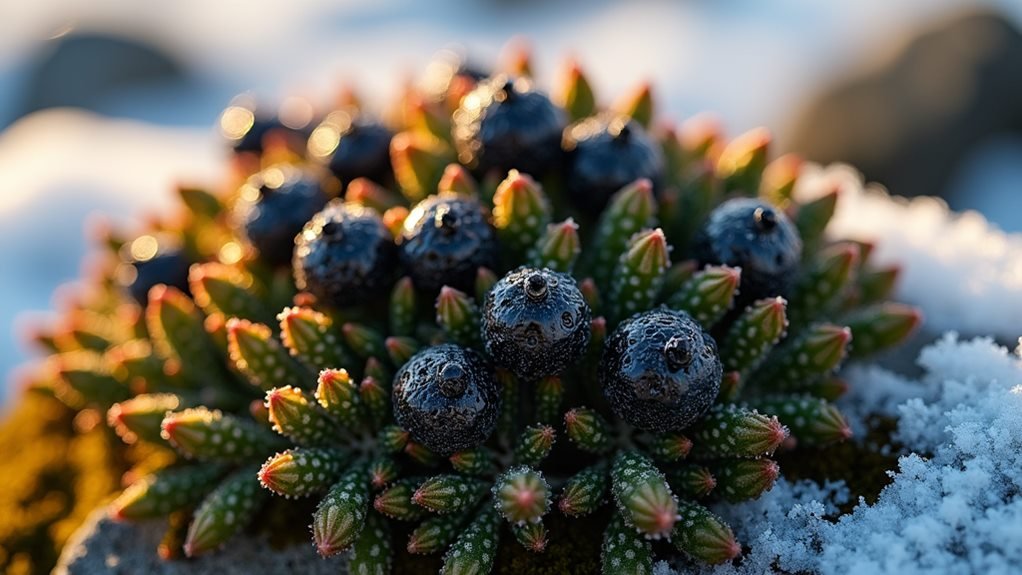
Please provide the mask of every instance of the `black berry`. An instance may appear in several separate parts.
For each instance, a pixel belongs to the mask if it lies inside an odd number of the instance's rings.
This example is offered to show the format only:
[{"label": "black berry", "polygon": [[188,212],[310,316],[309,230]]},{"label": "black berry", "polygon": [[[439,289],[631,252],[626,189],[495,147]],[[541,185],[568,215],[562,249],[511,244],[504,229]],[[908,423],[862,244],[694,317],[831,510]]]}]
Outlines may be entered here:
[{"label": "black berry", "polygon": [[637,428],[655,433],[680,430],[698,421],[713,404],[717,396],[722,376],[722,366],[714,339],[687,313],[661,308],[637,314],[619,325],[606,341],[599,367],[599,380],[614,413]]},{"label": "black berry", "polygon": [[479,445],[488,438],[494,429],[500,409],[500,393],[490,368],[482,356],[472,350],[449,344],[444,344],[427,348],[414,355],[395,375],[392,394],[395,420],[416,440],[434,452],[444,456]]},{"label": "black berry", "polygon": [[232,218],[236,232],[257,250],[261,260],[272,266],[287,265],[291,260],[294,249],[295,236],[301,231],[305,223],[324,207],[328,199],[317,180],[297,169],[286,166],[270,167],[250,177],[240,191],[238,200],[233,209]]},{"label": "black berry", "polygon": [[123,270],[118,273],[120,283],[125,287],[133,299],[143,306],[147,305],[149,292],[152,287],[161,284],[174,287],[186,293],[190,293],[188,282],[189,269],[192,262],[188,256],[180,249],[160,240],[153,236],[141,236],[123,248]]},{"label": "black berry", "polygon": [[292,264],[297,288],[311,293],[324,303],[340,307],[356,305],[376,297],[386,290],[395,271],[397,258],[392,236],[375,210],[359,205],[333,200],[310,220],[296,239]]},{"label": "black berry", "polygon": [[401,254],[402,261],[417,288],[434,293],[445,284],[464,291],[472,288],[478,267],[494,267],[497,255],[497,247],[494,230],[486,220],[481,204],[477,200],[453,194],[441,194],[428,197],[416,206],[405,220],[402,233]]},{"label": "black berry", "polygon": [[452,132],[460,161],[482,175],[494,171],[502,175],[514,168],[538,178],[559,162],[561,157],[560,146],[561,134],[566,122],[564,113],[543,94],[536,91],[523,79],[513,80],[502,74],[481,83],[462,99],[459,109],[454,113]]},{"label": "black berry", "polygon": [[391,179],[390,143],[393,133],[381,124],[364,119],[349,111],[337,111],[328,115],[313,131],[309,141],[309,150],[311,154],[325,162],[333,174],[345,185],[354,179],[364,177],[386,186]]},{"label": "black berry", "polygon": [[247,153],[262,154],[270,136],[279,137],[291,150],[300,151],[309,135],[308,123],[298,126],[289,126],[276,114],[255,106],[253,102],[246,101],[228,107],[221,116],[220,121],[221,131],[228,140],[235,153]]},{"label": "black berry", "polygon": [[658,192],[663,178],[665,167],[663,156],[659,146],[649,138],[640,124],[624,116],[600,115],[579,121],[565,130],[562,144],[567,154],[567,171],[565,180],[570,198],[576,207],[591,213],[597,213],[604,208],[612,195],[623,187],[641,178],[649,179],[653,184],[654,193]]},{"label": "black berry", "polygon": [[760,200],[748,198],[738,198],[724,202],[711,213],[696,239],[696,257],[704,264],[720,264],[742,268],[738,307],[761,298],[786,295],[793,282],[802,254],[802,243],[796,228],[781,210]]},{"label": "black berry", "polygon": [[481,325],[481,331],[487,352],[497,364],[508,369],[524,381],[533,381],[549,375],[556,375],[571,365],[583,355],[590,340],[591,311],[573,278],[569,275],[549,270],[523,267],[511,272],[494,285],[486,298]]}]

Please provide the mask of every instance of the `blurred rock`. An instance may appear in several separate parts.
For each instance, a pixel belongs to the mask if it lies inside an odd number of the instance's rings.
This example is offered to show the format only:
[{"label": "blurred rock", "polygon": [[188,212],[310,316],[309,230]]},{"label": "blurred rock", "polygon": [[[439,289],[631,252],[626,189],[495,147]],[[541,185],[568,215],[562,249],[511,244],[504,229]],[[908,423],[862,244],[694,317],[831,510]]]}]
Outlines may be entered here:
[{"label": "blurred rock", "polygon": [[56,107],[79,107],[94,110],[106,99],[132,89],[157,87],[183,81],[187,75],[185,67],[162,48],[137,39],[117,37],[100,33],[78,33],[52,40],[37,54],[26,79],[24,99],[15,117],[42,109]]},{"label": "blurred rock", "polygon": [[956,198],[949,197],[952,177],[974,149],[988,139],[1004,133],[1022,134],[1022,33],[1001,15],[985,11],[973,11],[948,20],[917,35],[877,67],[846,79],[824,92],[799,115],[790,140],[792,150],[819,162],[847,161],[864,172],[868,180],[878,181],[900,196],[945,195],[954,207]]},{"label": "blurred rock", "polygon": [[288,573],[344,575],[348,570],[343,556],[324,560],[316,554],[311,543],[280,549],[273,548],[265,541],[249,537],[235,537],[220,552],[190,560],[164,561],[158,558],[156,551],[166,526],[162,520],[137,523],[118,523],[109,518],[103,508],[94,512],[90,518],[68,542],[52,575],[98,575],[103,574],[126,575],[146,573],[152,575],[272,575]]}]

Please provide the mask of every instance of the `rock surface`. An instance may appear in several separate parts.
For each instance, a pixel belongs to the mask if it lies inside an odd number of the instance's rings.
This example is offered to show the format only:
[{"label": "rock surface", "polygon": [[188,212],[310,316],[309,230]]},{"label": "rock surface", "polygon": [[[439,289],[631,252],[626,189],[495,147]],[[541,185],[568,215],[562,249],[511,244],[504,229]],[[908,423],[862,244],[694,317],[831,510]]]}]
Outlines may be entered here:
[{"label": "rock surface", "polygon": [[117,98],[131,99],[133,93],[173,89],[174,86],[189,80],[189,70],[170,49],[143,37],[118,36],[112,33],[74,32],[45,44],[35,53],[29,66],[22,102],[15,110],[14,119],[42,109],[62,107],[76,107],[103,112],[117,106]]},{"label": "rock surface", "polygon": [[133,524],[116,522],[109,518],[105,509],[98,509],[68,542],[52,575],[130,575],[142,573],[153,575],[248,575],[293,573],[342,575],[348,573],[344,556],[324,560],[316,554],[311,544],[280,549],[272,548],[266,541],[250,537],[237,537],[231,540],[222,551],[196,559],[166,562],[158,558],[156,550],[165,529],[164,521],[153,521]]},{"label": "rock surface", "polygon": [[956,210],[964,199],[949,196],[953,175],[974,150],[997,135],[1022,135],[1022,74],[1017,73],[1022,62],[1022,32],[1010,18],[988,10],[978,9],[963,13],[921,32],[885,59],[832,85],[801,112],[792,129],[791,150],[819,163],[846,162],[862,171],[868,181],[876,181],[901,196],[937,195],[946,197]]}]

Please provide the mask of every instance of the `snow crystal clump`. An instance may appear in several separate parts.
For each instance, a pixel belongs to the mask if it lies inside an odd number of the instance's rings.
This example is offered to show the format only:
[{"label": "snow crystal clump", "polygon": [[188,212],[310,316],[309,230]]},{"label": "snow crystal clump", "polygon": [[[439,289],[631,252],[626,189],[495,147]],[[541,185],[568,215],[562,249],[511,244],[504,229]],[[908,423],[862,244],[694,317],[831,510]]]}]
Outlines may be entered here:
[{"label": "snow crystal clump", "polygon": [[865,423],[870,416],[876,415],[897,418],[900,414],[900,407],[908,400],[919,398],[931,401],[935,396],[939,387],[922,380],[916,380],[900,375],[882,367],[872,364],[854,363],[841,373],[849,385],[849,392],[838,401],[838,406],[846,417],[853,431],[853,437],[864,437],[867,431]]},{"label": "snow crystal clump", "polygon": [[995,575],[1019,573],[1022,560],[1022,345],[1014,355],[987,338],[962,341],[952,333],[922,351],[918,362],[928,372],[916,383],[873,368],[858,373],[879,376],[877,383],[900,382],[904,393],[911,389],[928,390],[928,396],[909,399],[900,405],[896,438],[916,451],[902,457],[891,481],[872,506],[861,500],[852,512],[833,521],[836,507],[849,497],[842,484],[818,486],[810,482],[789,483],[782,481],[756,501],[717,509],[733,526],[740,539],[752,549],[737,564],[701,569],[714,575],[770,573],[776,571],[834,574],[885,574],[978,573]]},{"label": "snow crystal clump", "polygon": [[807,165],[794,190],[795,197],[804,200],[839,189],[838,208],[828,230],[834,236],[876,242],[876,248],[871,260],[884,265],[901,264],[903,269],[898,288],[899,299],[919,305],[926,315],[926,327],[936,333],[953,329],[968,334],[1012,338],[1018,336],[1019,320],[1022,316],[1022,234],[1007,234],[990,224],[977,212],[953,213],[941,199],[924,197],[908,200],[893,197],[876,184],[864,185],[862,176],[851,167],[839,164],[826,167]]}]

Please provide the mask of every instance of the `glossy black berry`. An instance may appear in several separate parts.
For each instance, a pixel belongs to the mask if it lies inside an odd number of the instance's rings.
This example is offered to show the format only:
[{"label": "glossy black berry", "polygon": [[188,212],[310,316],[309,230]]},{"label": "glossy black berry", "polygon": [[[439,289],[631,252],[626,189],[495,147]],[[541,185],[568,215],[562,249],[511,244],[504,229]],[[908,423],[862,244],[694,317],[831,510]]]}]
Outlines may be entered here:
[{"label": "glossy black berry", "polygon": [[379,296],[387,290],[396,268],[397,256],[392,236],[375,210],[359,205],[333,200],[310,220],[296,239],[292,264],[297,288],[311,293],[326,304],[341,307],[356,305]]},{"label": "glossy black berry", "polygon": [[591,311],[573,278],[569,275],[544,269],[522,267],[511,272],[495,284],[487,296],[482,315],[481,332],[488,353],[499,366],[507,368],[524,381],[533,381],[549,375],[556,375],[577,361],[585,353],[591,334]]},{"label": "glossy black berry", "polygon": [[793,282],[802,254],[802,243],[796,228],[781,210],[760,200],[749,198],[738,198],[724,202],[711,213],[696,239],[696,257],[704,264],[722,264],[742,269],[738,301],[739,307],[761,298],[786,295]]},{"label": "glossy black berry", "polygon": [[460,107],[454,112],[452,132],[460,161],[482,175],[495,171],[502,176],[513,168],[538,178],[559,162],[561,157],[560,144],[561,134],[566,123],[565,114],[543,94],[533,90],[530,84],[523,79],[513,80],[501,74],[481,83],[462,99]]},{"label": "glossy black berry", "polygon": [[118,272],[118,281],[140,305],[145,306],[148,302],[148,294],[151,288],[161,284],[174,287],[186,293],[190,293],[188,282],[189,269],[192,261],[181,249],[164,242],[154,236],[143,236],[124,246],[122,250],[123,267]]},{"label": "glossy black berry", "polygon": [[276,118],[258,118],[254,120],[250,129],[244,132],[242,136],[232,141],[232,147],[235,152],[249,152],[262,153],[264,146],[264,139],[267,135],[276,130],[282,131],[286,129]]},{"label": "glossy black berry", "polygon": [[500,411],[500,393],[490,367],[481,355],[471,350],[450,344],[428,347],[414,355],[395,375],[392,393],[394,415],[398,424],[410,433],[414,439],[432,451],[444,456],[479,445],[487,439],[493,431]]},{"label": "glossy black berry", "polygon": [[232,219],[236,233],[256,249],[261,260],[272,266],[286,266],[291,260],[294,249],[295,237],[302,229],[305,223],[324,207],[328,199],[317,180],[294,167],[278,166],[266,169],[250,177],[240,190],[238,199],[232,211]]},{"label": "glossy black berry", "polygon": [[582,120],[565,129],[562,144],[567,155],[566,183],[569,196],[575,206],[590,213],[597,213],[604,208],[612,195],[623,187],[641,178],[649,179],[653,184],[654,193],[658,192],[664,175],[665,165],[660,147],[653,142],[638,123],[624,116],[612,115],[601,115]]},{"label": "glossy black berry", "polygon": [[354,112],[344,111],[337,111],[328,115],[313,131],[309,141],[309,150],[311,155],[326,163],[331,172],[345,185],[355,178],[364,177],[383,185],[389,184],[391,177],[390,144],[393,133],[383,125],[358,116]]},{"label": "glossy black berry", "polygon": [[497,255],[495,232],[486,219],[481,205],[477,200],[453,194],[431,195],[414,207],[404,222],[400,250],[403,264],[418,289],[433,292],[438,291],[444,284],[464,291],[472,288],[478,267],[494,267]]},{"label": "glossy black berry", "polygon": [[680,430],[699,420],[715,402],[722,378],[722,366],[714,339],[687,313],[661,308],[637,314],[619,325],[606,341],[599,367],[599,377],[604,393],[616,415],[637,428],[655,433]]},{"label": "glossy black berry", "polygon": [[302,146],[309,134],[307,121],[301,125],[288,125],[276,114],[255,107],[253,103],[245,101],[228,107],[224,111],[220,119],[221,132],[229,141],[234,152],[262,154],[269,136],[278,136],[291,148],[297,150]]}]

